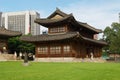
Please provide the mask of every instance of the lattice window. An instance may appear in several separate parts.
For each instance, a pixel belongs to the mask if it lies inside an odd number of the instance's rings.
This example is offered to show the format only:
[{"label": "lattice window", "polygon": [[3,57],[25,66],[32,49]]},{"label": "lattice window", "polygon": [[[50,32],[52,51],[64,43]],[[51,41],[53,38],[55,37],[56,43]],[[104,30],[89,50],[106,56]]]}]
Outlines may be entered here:
[{"label": "lattice window", "polygon": [[50,49],[50,54],[60,54],[61,52],[61,47],[59,46],[51,46]]},{"label": "lattice window", "polygon": [[63,48],[64,53],[69,53],[71,50],[69,45],[65,45]]},{"label": "lattice window", "polygon": [[43,46],[39,47],[38,48],[38,53],[41,54],[47,54],[48,52],[48,47],[47,46],[41,47]]},{"label": "lattice window", "polygon": [[50,32],[52,33],[65,32],[65,27],[57,27],[53,28],[50,28]]}]

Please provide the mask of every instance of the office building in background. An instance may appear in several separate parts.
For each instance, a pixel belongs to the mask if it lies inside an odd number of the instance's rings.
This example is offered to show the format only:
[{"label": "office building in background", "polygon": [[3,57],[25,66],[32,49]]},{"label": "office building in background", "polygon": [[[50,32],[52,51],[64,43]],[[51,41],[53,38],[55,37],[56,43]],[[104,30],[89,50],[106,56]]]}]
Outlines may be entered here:
[{"label": "office building in background", "polygon": [[35,19],[40,17],[40,14],[38,12],[34,11],[22,11],[20,12],[6,12],[2,14],[2,27],[3,25],[6,29],[14,31],[18,31],[22,32],[23,35],[26,34],[32,33],[30,34],[34,35],[39,35],[40,33],[40,26],[38,24],[34,23],[34,21]]}]

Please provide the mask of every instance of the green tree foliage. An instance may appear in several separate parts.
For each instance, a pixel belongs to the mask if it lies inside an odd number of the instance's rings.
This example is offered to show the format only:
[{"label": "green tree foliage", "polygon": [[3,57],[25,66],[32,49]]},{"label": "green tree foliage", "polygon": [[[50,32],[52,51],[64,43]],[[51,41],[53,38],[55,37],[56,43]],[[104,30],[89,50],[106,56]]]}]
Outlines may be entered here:
[{"label": "green tree foliage", "polygon": [[112,23],[112,25],[105,28],[103,38],[108,44],[108,46],[103,49],[107,50],[112,53],[116,53],[120,54],[120,24],[118,23]]},{"label": "green tree foliage", "polygon": [[8,41],[8,47],[11,53],[14,53],[16,50],[17,53],[21,52],[25,52],[29,53],[29,52],[34,54],[35,52],[35,46],[33,44],[24,42],[19,39],[19,37],[12,37],[14,38],[10,38]]},{"label": "green tree foliage", "polygon": [[19,45],[23,43],[19,40],[19,37],[12,37],[14,38],[10,38],[8,41],[8,47],[10,51],[10,53],[14,53],[15,50],[18,54],[20,52]]}]

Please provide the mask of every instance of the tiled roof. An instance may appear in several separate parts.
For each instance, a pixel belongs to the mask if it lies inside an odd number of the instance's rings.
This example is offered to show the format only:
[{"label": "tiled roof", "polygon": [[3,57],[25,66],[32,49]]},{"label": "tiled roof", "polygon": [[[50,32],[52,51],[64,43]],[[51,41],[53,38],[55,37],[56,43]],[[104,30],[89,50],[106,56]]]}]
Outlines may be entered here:
[{"label": "tiled roof", "polygon": [[51,15],[47,17],[49,19],[56,15],[57,14],[61,15],[63,17],[70,15],[63,12],[59,9],[57,7],[56,11],[54,11]]},{"label": "tiled roof", "polygon": [[8,30],[6,28],[2,27],[0,27],[0,36],[4,36],[9,37],[19,36],[23,34],[21,32]]},{"label": "tiled roof", "polygon": [[47,18],[43,19],[36,19],[35,22],[39,24],[47,27],[53,25],[58,24],[56,25],[66,22],[68,22],[66,21],[70,19],[74,16],[70,15],[67,15],[69,16],[66,16],[60,19],[45,19]]},{"label": "tiled roof", "polygon": [[67,32],[69,33],[57,34],[53,34],[55,35],[51,34],[53,35],[47,34],[38,35],[30,36],[22,36],[20,39],[23,41],[36,43],[34,42],[45,42],[54,41],[58,41],[68,39],[77,38],[77,40],[83,40],[87,41],[98,44],[105,45],[108,43],[101,41],[97,40],[84,37],[79,34],[79,32]]},{"label": "tiled roof", "polygon": [[39,42],[43,41],[41,42],[46,41],[50,41],[63,40],[75,37],[76,35],[77,37],[77,33],[75,32],[71,32],[67,33],[57,34],[52,35],[54,34],[44,34],[40,35],[28,36],[23,36],[20,38],[22,41],[33,42]]},{"label": "tiled roof", "polygon": [[101,29],[97,29],[93,27],[86,23],[80,22],[78,21],[79,24],[91,30],[95,31],[99,33],[103,31]]},{"label": "tiled roof", "polygon": [[87,41],[99,44],[107,45],[108,44],[104,41],[97,40],[88,38],[86,37],[82,37],[82,39]]}]

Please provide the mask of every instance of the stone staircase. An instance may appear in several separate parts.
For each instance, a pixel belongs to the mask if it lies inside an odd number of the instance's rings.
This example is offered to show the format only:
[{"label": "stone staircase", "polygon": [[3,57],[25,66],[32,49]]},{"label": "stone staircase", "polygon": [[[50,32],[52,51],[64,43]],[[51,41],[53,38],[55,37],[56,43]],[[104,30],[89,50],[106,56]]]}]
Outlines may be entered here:
[{"label": "stone staircase", "polygon": [[15,60],[14,55],[12,54],[0,54],[0,61],[6,61]]}]

